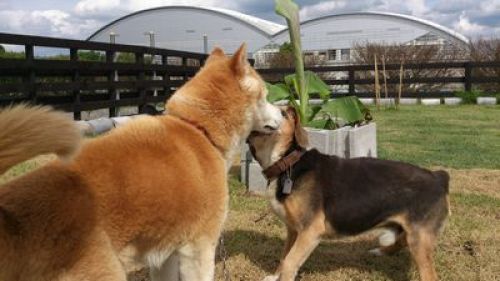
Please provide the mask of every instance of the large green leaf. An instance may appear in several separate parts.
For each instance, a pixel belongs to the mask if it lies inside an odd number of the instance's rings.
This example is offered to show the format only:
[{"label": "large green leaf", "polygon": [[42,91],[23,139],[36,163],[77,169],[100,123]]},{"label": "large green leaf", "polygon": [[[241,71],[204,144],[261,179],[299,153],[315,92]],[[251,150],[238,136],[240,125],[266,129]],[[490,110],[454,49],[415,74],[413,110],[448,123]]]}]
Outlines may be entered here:
[{"label": "large green leaf", "polygon": [[[321,99],[326,100],[330,98],[331,89],[328,85],[321,80],[318,75],[311,71],[306,71],[305,76],[306,90],[307,94],[319,94]],[[298,84],[297,74],[290,74],[285,76],[284,80],[286,85],[291,89],[293,87],[297,91],[296,85]]]},{"label": "large green leaf", "polygon": [[306,116],[306,120],[304,121],[308,122],[314,119],[317,114],[321,110],[322,106],[318,105],[310,105],[307,107]]},{"label": "large green leaf", "polygon": [[290,95],[290,90],[286,84],[280,83],[273,85],[269,83],[266,82],[266,86],[268,91],[267,100],[272,103],[278,101],[288,99]]},{"label": "large green leaf", "polygon": [[331,91],[330,87],[321,80],[315,73],[310,71],[305,71],[306,86],[308,94],[319,94],[321,98],[321,99],[326,100],[330,98],[330,95]]},{"label": "large green leaf", "polygon": [[328,118],[326,119],[322,119],[312,120],[307,123],[306,126],[309,127],[320,129],[333,130],[338,128],[338,126],[333,119]]},{"label": "large green leaf", "polygon": [[324,104],[318,115],[329,116],[324,119],[339,118],[343,119],[346,123],[351,124],[361,123],[361,122],[372,119],[367,108],[361,103],[357,97],[353,96],[348,96],[329,101]]}]

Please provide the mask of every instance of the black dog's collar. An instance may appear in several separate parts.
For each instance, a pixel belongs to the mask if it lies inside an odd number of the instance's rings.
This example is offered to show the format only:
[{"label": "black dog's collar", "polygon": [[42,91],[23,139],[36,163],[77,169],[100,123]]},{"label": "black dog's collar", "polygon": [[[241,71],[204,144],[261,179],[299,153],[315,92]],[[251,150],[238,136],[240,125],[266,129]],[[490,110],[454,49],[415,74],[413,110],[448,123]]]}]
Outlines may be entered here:
[{"label": "black dog's collar", "polygon": [[303,155],[307,152],[303,148],[299,148],[294,150],[290,153],[285,156],[266,169],[262,172],[268,181],[278,177],[281,174],[289,169],[300,160]]}]

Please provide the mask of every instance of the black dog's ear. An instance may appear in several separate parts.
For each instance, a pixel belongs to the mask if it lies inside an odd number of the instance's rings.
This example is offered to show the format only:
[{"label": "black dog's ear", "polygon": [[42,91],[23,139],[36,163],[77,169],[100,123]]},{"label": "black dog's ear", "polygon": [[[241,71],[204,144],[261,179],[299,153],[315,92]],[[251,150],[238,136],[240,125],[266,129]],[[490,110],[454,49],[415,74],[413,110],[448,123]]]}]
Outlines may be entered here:
[{"label": "black dog's ear", "polygon": [[298,113],[296,111],[294,107],[290,106],[287,109],[287,111],[288,115],[292,117],[294,120],[294,137],[297,144],[299,146],[303,148],[307,148],[308,144],[308,137],[307,133],[302,126],[300,122],[300,117]]},{"label": "black dog's ear", "polygon": [[4,230],[8,233],[12,235],[16,235],[19,234],[20,230],[20,224],[16,218],[9,212],[0,206],[0,231]]}]

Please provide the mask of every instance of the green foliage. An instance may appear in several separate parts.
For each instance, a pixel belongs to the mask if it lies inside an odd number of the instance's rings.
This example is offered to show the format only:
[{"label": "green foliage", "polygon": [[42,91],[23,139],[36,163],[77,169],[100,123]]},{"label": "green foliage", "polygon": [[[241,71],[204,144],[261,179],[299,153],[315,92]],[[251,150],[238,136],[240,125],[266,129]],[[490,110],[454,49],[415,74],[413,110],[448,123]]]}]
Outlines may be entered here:
[{"label": "green foliage", "polygon": [[119,53],[116,59],[117,62],[122,63],[135,63],[135,54],[131,53]]},{"label": "green foliage", "polygon": [[25,57],[25,53],[23,52],[18,52],[8,51],[4,49],[3,51],[0,51],[0,59],[24,59]]},{"label": "green foliage", "polygon": [[293,47],[290,42],[285,42],[280,46],[279,51],[281,53],[293,53]]},{"label": "green foliage", "polygon": [[105,54],[95,51],[81,51],[79,52],[78,53],[78,59],[81,61],[105,61]]},{"label": "green foliage", "polygon": [[470,91],[461,91],[455,92],[455,95],[458,97],[462,98],[462,103],[465,104],[476,104],[477,100],[477,98],[483,95],[482,91],[478,90],[474,90]]},{"label": "green foliage", "polygon": [[[280,52],[289,52],[293,53],[295,65],[295,73],[285,77],[285,83],[279,83],[275,85],[267,84],[268,90],[268,101],[273,102],[287,99],[293,107],[294,106],[300,117],[301,123],[308,126],[325,129],[334,129],[338,127],[340,120],[348,124],[358,124],[364,121],[371,120],[368,109],[355,97],[344,97],[329,101],[331,89],[314,73],[310,71],[304,71],[304,65],[300,37],[299,8],[292,0],[275,0],[276,6],[276,13],[282,16],[286,19],[289,29],[290,43],[284,43],[280,48]],[[311,94],[318,94],[322,101],[322,106],[312,106],[309,102],[309,98]]]}]

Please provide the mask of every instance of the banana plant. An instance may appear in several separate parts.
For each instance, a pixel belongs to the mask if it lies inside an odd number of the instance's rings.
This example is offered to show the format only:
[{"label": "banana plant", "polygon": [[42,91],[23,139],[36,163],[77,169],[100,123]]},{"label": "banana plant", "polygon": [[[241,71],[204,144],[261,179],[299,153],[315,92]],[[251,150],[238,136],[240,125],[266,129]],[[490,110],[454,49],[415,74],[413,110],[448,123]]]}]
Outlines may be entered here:
[{"label": "banana plant", "polygon": [[[344,123],[351,124],[357,124],[371,120],[369,110],[361,103],[357,97],[352,96],[339,98],[334,100],[329,100],[331,88],[327,85],[313,72],[304,70],[304,65],[301,44],[299,13],[299,6],[291,0],[275,0],[276,7],[275,10],[277,14],[285,18],[287,22],[293,54],[295,67],[295,73],[285,76],[284,83],[271,84],[267,83],[268,93],[268,101],[273,102],[284,100],[288,100],[291,105],[294,106],[299,115],[303,125],[323,129],[334,129],[339,127],[339,120],[343,120]],[[322,101],[321,105],[312,106],[309,102],[309,98],[311,94],[318,94]]]}]

